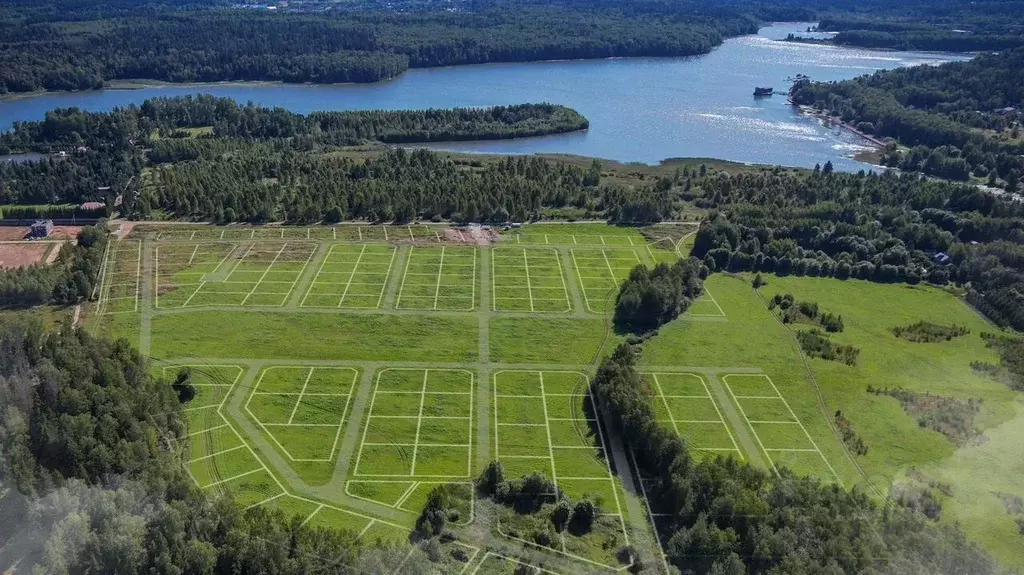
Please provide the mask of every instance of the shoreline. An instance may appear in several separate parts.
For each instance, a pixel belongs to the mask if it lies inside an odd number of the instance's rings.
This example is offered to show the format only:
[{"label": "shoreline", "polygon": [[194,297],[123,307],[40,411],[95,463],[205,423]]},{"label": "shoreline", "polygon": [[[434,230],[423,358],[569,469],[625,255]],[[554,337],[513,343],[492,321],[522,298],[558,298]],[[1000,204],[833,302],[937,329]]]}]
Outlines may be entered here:
[{"label": "shoreline", "polygon": [[884,149],[887,145],[886,141],[881,140],[874,136],[859,130],[855,127],[848,123],[843,121],[835,116],[831,116],[828,112],[819,111],[810,106],[794,104],[791,99],[787,98],[787,103],[799,110],[802,115],[812,116],[817,118],[822,121],[827,125],[837,125],[845,129],[870,143],[879,149]]}]

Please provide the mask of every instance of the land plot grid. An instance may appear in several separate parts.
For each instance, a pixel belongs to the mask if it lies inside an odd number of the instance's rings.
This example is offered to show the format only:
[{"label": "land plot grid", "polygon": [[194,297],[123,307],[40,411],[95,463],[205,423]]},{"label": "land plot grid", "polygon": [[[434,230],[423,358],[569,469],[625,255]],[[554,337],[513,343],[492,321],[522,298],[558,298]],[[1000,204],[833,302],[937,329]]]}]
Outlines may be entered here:
[{"label": "land plot grid", "polygon": [[357,245],[345,244],[332,245],[330,250],[319,268],[311,286],[301,302],[301,306],[310,307],[332,307],[348,309],[376,309],[380,307],[397,250],[394,246],[366,244]]},{"label": "land plot grid", "polygon": [[185,410],[189,433],[189,450],[187,471],[199,489],[228,493],[243,506],[254,506],[284,495],[285,491],[262,461],[237,431],[223,416],[220,409],[226,400],[230,391],[245,370],[238,366],[212,366],[194,365],[163,368],[165,379],[172,380],[173,376],[170,371],[186,367],[192,371],[191,383],[199,391]]},{"label": "land plot grid", "polygon": [[635,249],[625,248],[572,248],[570,252],[581,288],[587,310],[593,313],[605,313],[608,293],[618,289],[619,285],[627,278],[634,267],[644,263]]},{"label": "land plot grid", "polygon": [[728,454],[735,453],[741,461],[745,458],[736,441],[731,429],[725,420],[704,379],[701,375],[689,373],[642,373],[654,394],[654,404],[657,420],[675,431],[691,448],[701,451],[719,454]]},{"label": "land plot grid", "polygon": [[206,280],[206,276],[217,271],[239,245],[225,242],[205,243],[170,245],[158,245],[155,249],[155,274],[156,278],[155,305],[159,308],[180,307]]},{"label": "land plot grid", "polygon": [[140,289],[140,284],[142,252],[142,242],[138,240],[110,241],[103,265],[104,271],[100,287],[99,302],[100,313],[106,314],[138,311],[138,301]]},{"label": "land plot grid", "polygon": [[589,392],[589,379],[583,373],[555,371],[502,371],[494,374],[493,397],[494,429],[494,457],[502,462],[509,476],[517,477],[536,472],[550,476],[557,487],[576,499],[586,495],[599,500],[603,508],[621,517],[622,510],[604,439]]},{"label": "land plot grid", "polygon": [[478,250],[475,248],[442,246],[444,247],[411,247],[396,303],[396,309],[417,309],[463,311],[470,311],[476,309],[477,289],[477,260]]},{"label": "land plot grid", "polygon": [[556,233],[545,233],[524,231],[515,235],[516,243],[522,245],[543,245],[607,247],[639,247],[645,244],[642,240],[626,235],[580,234]]},{"label": "land plot grid", "polygon": [[245,405],[245,410],[291,461],[320,462],[331,461],[336,450],[342,429],[347,419],[352,390],[358,375],[357,370],[350,368],[320,367],[315,368],[274,366],[264,369]]},{"label": "land plot grid", "polygon": [[823,477],[831,474],[841,486],[842,480],[775,384],[768,375],[741,375],[732,374],[721,377],[725,386],[751,430],[759,446],[766,456],[773,470],[777,473],[780,465],[802,474],[811,474]]},{"label": "land plot grid", "polygon": [[158,307],[188,307],[213,305],[236,306],[284,306],[316,250],[316,244],[309,242],[255,242],[246,244],[215,244],[188,246],[158,246],[157,258]]},{"label": "land plot grid", "polygon": [[474,381],[472,372],[464,370],[420,369],[404,369],[392,368],[378,372],[353,475],[369,477],[465,478],[472,474]]},{"label": "land plot grid", "polygon": [[491,258],[493,311],[566,312],[572,310],[565,276],[557,250],[550,248],[498,248],[493,250]]}]

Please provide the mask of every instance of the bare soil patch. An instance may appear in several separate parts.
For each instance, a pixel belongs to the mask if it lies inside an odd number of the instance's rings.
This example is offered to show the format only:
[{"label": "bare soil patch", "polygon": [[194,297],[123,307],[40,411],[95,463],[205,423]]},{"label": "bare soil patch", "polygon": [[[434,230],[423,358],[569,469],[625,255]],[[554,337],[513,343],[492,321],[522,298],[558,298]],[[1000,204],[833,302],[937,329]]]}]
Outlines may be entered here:
[{"label": "bare soil patch", "polygon": [[26,267],[41,262],[45,256],[48,245],[43,243],[25,243],[23,244],[0,244],[0,268],[6,269]]},{"label": "bare soil patch", "polygon": [[76,239],[79,232],[86,226],[54,226],[49,238],[52,239]]},{"label": "bare soil patch", "polygon": [[441,233],[442,242],[449,243],[477,245],[489,245],[498,241],[500,236],[498,232],[493,229],[473,228],[446,228]]},{"label": "bare soil patch", "polygon": [[55,262],[60,252],[66,244],[64,243],[59,243],[55,244],[47,244],[53,246],[49,253],[46,257],[45,264],[49,265]]},{"label": "bare soil patch", "polygon": [[127,221],[120,224],[118,230],[114,232],[118,239],[123,239],[129,236],[137,223],[133,221]]},{"label": "bare soil patch", "polygon": [[29,233],[29,226],[0,226],[0,241],[11,241],[24,239]]}]

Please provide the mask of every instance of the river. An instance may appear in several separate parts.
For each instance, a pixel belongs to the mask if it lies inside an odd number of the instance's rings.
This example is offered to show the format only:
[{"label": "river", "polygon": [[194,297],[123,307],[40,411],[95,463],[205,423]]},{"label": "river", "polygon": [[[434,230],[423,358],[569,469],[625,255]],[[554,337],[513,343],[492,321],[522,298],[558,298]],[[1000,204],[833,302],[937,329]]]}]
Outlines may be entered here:
[{"label": "river", "polygon": [[752,95],[754,86],[773,86],[777,91],[789,88],[786,78],[802,73],[821,81],[846,79],[882,69],[966,59],[967,55],[869,50],[782,42],[789,32],[801,33],[810,23],[785,23],[762,28],[758,34],[730,39],[708,55],[685,58],[651,58],[497,64],[411,70],[389,83],[321,86],[266,84],[237,85],[163,86],[140,89],[46,94],[0,101],[0,130],[9,129],[13,121],[40,120],[48,109],[75,106],[96,112],[136,103],[155,96],[171,96],[203,92],[267,106],[280,106],[301,113],[322,110],[444,108],[459,106],[484,106],[544,101],[572,106],[590,119],[591,129],[582,133],[505,141],[450,143],[434,146],[440,149],[494,153],[567,153],[632,162],[656,163],[670,157],[711,157],[743,162],[808,167],[831,160],[838,170],[855,170],[868,167],[852,158],[866,144],[855,135],[798,113],[781,95],[756,100]]}]

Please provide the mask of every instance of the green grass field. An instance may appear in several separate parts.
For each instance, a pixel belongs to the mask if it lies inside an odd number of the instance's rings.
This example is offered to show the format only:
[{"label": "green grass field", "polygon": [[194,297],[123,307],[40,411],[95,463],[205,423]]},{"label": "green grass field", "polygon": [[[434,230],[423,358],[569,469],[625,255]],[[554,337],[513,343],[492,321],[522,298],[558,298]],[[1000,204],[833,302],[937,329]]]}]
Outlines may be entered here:
[{"label": "green grass field", "polygon": [[[447,226],[183,227],[144,229],[113,245],[105,269],[105,286],[90,321],[107,334],[127,337],[157,361],[159,371],[171,379],[182,365],[191,365],[199,393],[188,406],[188,469],[199,487],[232,494],[245,505],[262,505],[302,517],[302,521],[350,530],[364,541],[404,545],[430,490],[449,481],[461,489],[456,524],[469,563],[446,558],[443,573],[511,573],[519,559],[559,573],[621,568],[615,553],[649,523],[635,489],[625,489],[623,446],[601,426],[586,388],[597,362],[625,338],[612,330],[610,311],[618,285],[634,265],[673,261],[692,246],[692,228],[644,230],[588,224],[538,224],[504,232],[490,247],[449,242]],[[706,293],[682,318],[663,327],[643,345],[642,374],[660,422],[685,439],[696,457],[734,456],[769,471],[785,469],[883,496],[911,470],[955,487],[944,499],[943,521],[957,522],[1009,564],[1017,565],[1013,519],[1002,512],[996,492],[1021,494],[1013,462],[1024,416],[1018,395],[972,371],[970,360],[996,360],[979,338],[986,324],[952,295],[939,289],[812,278],[769,278],[758,297],[748,278],[712,274]],[[572,498],[591,498],[602,511],[598,535],[560,538],[555,549],[540,550],[498,530],[501,546],[461,536],[482,528],[470,484],[491,459],[500,459],[511,476],[541,472]],[[763,303],[776,293],[789,293],[843,316],[846,329],[832,339],[861,349],[856,366],[803,358],[794,336]],[[866,393],[867,384],[983,401],[975,421],[986,439],[958,447],[938,433],[922,427],[891,397]],[[888,330],[922,320],[968,326],[970,334],[947,342],[921,345],[897,338]],[[829,424],[839,409],[870,448],[865,456],[849,456]],[[533,519],[499,514],[500,528],[517,532]]]},{"label": "green grass field", "polygon": [[[847,485],[873,486],[885,495],[893,484],[907,482],[911,468],[953,486],[953,497],[943,496],[943,521],[956,522],[1008,565],[1024,565],[1016,546],[1017,526],[999,503],[997,492],[1023,494],[1010,453],[1013,435],[1023,424],[1020,394],[977,374],[970,366],[971,360],[998,361],[997,356],[984,346],[979,334],[994,329],[957,298],[940,289],[925,286],[885,285],[853,280],[766,276],[768,284],[759,290],[766,301],[777,293],[792,293],[797,300],[816,301],[823,310],[843,315],[845,329],[831,338],[861,349],[856,367],[814,358],[808,364],[820,388],[824,409],[818,403],[814,385],[802,363],[797,343],[752,289],[749,276],[738,279],[718,274],[709,278],[708,287],[728,317],[728,322],[677,322],[665,327],[645,347],[644,362],[652,372],[664,365],[682,365],[760,368],[772,381],[793,412],[771,397],[774,390],[753,378],[737,386],[735,374],[724,380],[739,399],[730,398],[744,429],[757,446],[761,459],[827,478],[822,458],[812,451],[764,452],[776,448],[818,449]],[[939,433],[922,427],[891,397],[866,393],[867,385],[905,389],[945,396],[982,399],[982,408],[974,422],[984,433],[984,439],[959,447]],[[894,337],[890,329],[923,320],[945,325],[957,324],[970,328],[969,335],[940,343],[915,343]],[[840,409],[869,447],[867,455],[851,457],[864,472],[856,469],[827,425],[827,417]],[[808,430],[805,437],[797,424],[747,423],[751,421],[780,421],[796,419]],[[977,473],[981,461],[987,473]]]}]

